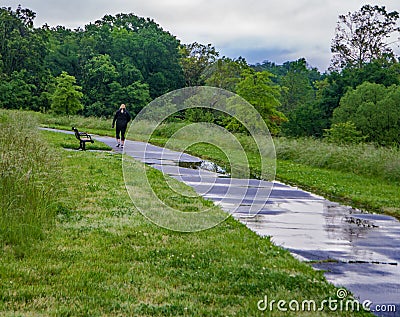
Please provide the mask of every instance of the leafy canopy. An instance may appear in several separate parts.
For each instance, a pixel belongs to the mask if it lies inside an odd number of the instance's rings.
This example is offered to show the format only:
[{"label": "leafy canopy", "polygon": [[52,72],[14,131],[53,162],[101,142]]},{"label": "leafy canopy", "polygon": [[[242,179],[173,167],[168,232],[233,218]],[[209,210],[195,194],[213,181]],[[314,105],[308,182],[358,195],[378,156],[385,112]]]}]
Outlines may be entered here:
[{"label": "leafy canopy", "polygon": [[389,87],[379,84],[365,82],[355,89],[351,89],[340,99],[340,106],[334,110],[333,117],[333,123],[339,123],[352,122],[361,133],[366,136],[368,141],[375,142],[381,145],[388,145],[399,144],[400,118],[400,86],[394,85]]},{"label": "leafy canopy", "polygon": [[250,70],[245,70],[242,75],[243,79],[237,84],[237,94],[253,105],[263,118],[267,124],[272,134],[276,134],[279,132],[281,123],[287,120],[284,114],[275,109],[280,105],[279,97],[280,99],[280,87],[272,82],[271,78],[272,74],[266,71],[261,72],[257,72]]},{"label": "leafy canopy", "polygon": [[65,72],[62,72],[61,75],[56,78],[56,88],[52,97],[52,101],[51,108],[55,113],[62,114],[74,114],[83,109],[83,106],[80,100],[83,96],[83,93],[79,90],[83,89],[81,87],[76,85],[76,81],[75,77],[69,75]]},{"label": "leafy canopy", "polygon": [[398,11],[387,12],[384,6],[381,7],[377,6],[365,5],[358,11],[339,16],[339,21],[337,24],[335,36],[332,42],[331,49],[333,56],[331,64],[331,69],[341,69],[347,66],[360,68],[363,64],[368,63],[376,59],[383,59],[393,60],[395,56],[391,47],[392,43],[399,42],[393,39],[400,34],[400,27],[396,26],[399,15]]}]

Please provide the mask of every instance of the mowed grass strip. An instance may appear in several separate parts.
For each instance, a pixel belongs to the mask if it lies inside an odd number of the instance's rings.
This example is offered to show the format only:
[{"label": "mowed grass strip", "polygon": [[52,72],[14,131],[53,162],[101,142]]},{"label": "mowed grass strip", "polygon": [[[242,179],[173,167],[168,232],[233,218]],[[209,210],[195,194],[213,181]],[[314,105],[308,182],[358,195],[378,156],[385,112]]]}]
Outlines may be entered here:
[{"label": "mowed grass strip", "polygon": [[[121,168],[122,155],[105,152],[66,151],[59,146],[65,136],[42,131],[47,140],[57,148],[63,173],[62,182],[64,189],[59,198],[55,227],[49,228],[44,238],[33,245],[23,257],[17,258],[9,247],[1,250],[0,275],[0,310],[4,316],[245,316],[261,316],[267,314],[258,310],[257,303],[267,295],[270,300],[314,300],[318,303],[330,297],[335,298],[336,289],[324,279],[322,272],[313,270],[310,266],[294,259],[289,252],[273,245],[269,238],[262,238],[231,218],[210,230],[194,233],[179,233],[160,228],[149,222],[134,207],[126,191]],[[365,314],[350,312],[297,312],[291,314],[304,316],[345,315],[351,316]],[[132,186],[137,186],[137,199],[150,200],[152,194],[141,189],[145,187],[139,181]],[[155,183],[163,178],[160,172],[153,171],[147,175]],[[268,316],[282,316],[282,312],[277,309],[267,312]],[[201,198],[193,198],[197,209]],[[169,190],[164,186],[159,186],[158,191]]]},{"label": "mowed grass strip", "polygon": [[313,167],[307,165],[295,163],[290,161],[278,160],[277,165],[277,178],[286,183],[298,186],[309,191],[322,195],[331,200],[339,202],[369,211],[388,214],[400,219],[400,183],[381,179],[377,177],[358,175],[352,173]]}]

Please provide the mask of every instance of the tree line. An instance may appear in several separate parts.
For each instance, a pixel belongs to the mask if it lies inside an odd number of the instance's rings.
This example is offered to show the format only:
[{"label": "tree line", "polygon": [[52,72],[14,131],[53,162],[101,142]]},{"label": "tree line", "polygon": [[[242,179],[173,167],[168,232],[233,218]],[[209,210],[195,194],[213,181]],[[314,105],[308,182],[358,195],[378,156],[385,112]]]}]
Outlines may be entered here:
[{"label": "tree line", "polygon": [[[302,136],[329,137],[338,141],[358,142],[367,141],[385,145],[399,144],[400,118],[400,71],[399,60],[392,49],[392,42],[396,42],[400,29],[397,25],[399,14],[395,11],[388,13],[384,7],[365,5],[358,11],[339,16],[331,48],[332,60],[330,69],[323,73],[308,64],[304,58],[278,65],[270,61],[249,65],[244,58],[233,59],[223,56],[210,44],[205,45],[200,43],[182,44],[176,37],[162,29],[155,21],[130,14],[107,15],[83,28],[71,30],[62,26],[50,27],[46,24],[38,28],[34,27],[35,13],[29,9],[18,7],[15,11],[10,8],[0,7],[0,107],[10,109],[27,109],[37,111],[110,117],[120,103],[126,103],[133,115],[137,114],[148,102],[170,91],[188,86],[207,85],[221,88],[237,93],[251,103],[262,115],[273,134],[297,137]],[[235,132],[243,132],[239,123],[223,114],[192,109],[178,116],[182,120],[216,122]]]}]

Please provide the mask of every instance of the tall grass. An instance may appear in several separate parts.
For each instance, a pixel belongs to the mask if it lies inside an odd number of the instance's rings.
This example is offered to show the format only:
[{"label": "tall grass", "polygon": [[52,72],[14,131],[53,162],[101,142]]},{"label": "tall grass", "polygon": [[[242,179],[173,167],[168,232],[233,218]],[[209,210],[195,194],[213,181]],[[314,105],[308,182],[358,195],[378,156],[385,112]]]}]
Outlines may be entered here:
[{"label": "tall grass", "polygon": [[112,133],[113,129],[111,128],[112,120],[108,118],[86,117],[75,115],[63,115],[47,114],[35,113],[35,114],[42,125],[52,128],[61,128],[69,130],[74,126],[81,130],[89,130],[93,133],[102,134],[107,134]]},{"label": "tall grass", "polygon": [[351,172],[355,174],[360,175],[376,177],[390,181],[400,182],[400,152],[398,148],[391,148],[377,147],[371,144],[338,145],[320,140],[309,138],[292,139],[278,138],[275,141],[275,147],[278,159],[285,160],[310,166],[335,170],[345,172]]},{"label": "tall grass", "polygon": [[0,194],[1,198],[0,209],[0,244],[9,245],[20,249],[30,245],[32,241],[43,237],[45,229],[53,222],[55,210],[55,202],[57,198],[59,179],[59,171],[58,162],[51,149],[42,139],[37,129],[37,122],[34,117],[27,113],[0,110]]}]

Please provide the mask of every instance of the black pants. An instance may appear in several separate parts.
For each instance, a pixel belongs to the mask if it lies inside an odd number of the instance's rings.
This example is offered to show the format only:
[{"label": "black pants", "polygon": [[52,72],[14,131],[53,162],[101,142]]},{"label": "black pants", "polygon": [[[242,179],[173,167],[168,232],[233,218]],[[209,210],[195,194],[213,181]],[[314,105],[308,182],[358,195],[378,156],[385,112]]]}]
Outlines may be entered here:
[{"label": "black pants", "polygon": [[[123,142],[125,139],[125,135],[127,126],[125,125],[116,125],[116,139],[121,139]],[[120,136],[121,133],[121,138]]]}]

